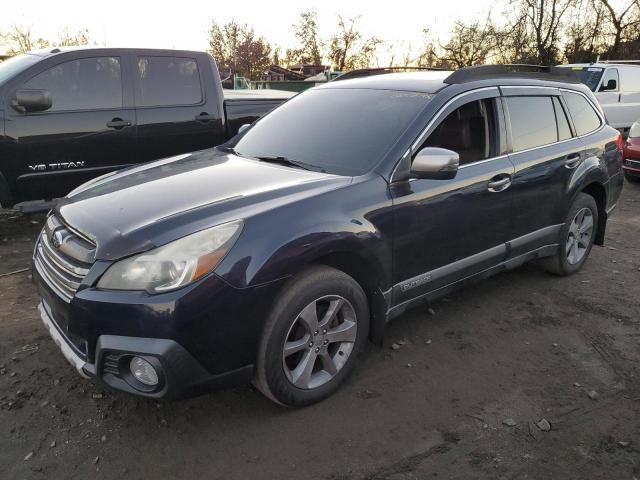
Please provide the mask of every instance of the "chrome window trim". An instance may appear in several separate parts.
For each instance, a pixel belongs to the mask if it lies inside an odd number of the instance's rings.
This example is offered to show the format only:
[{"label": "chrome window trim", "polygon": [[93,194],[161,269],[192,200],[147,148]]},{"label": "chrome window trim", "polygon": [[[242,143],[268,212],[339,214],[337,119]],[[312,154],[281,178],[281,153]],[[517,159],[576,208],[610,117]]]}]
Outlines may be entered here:
[{"label": "chrome window trim", "polygon": [[425,139],[426,132],[432,127],[435,122],[439,120],[444,111],[452,104],[462,97],[479,92],[495,90],[497,94],[497,97],[500,97],[500,89],[496,86],[492,86],[490,87],[483,87],[463,92],[454,97],[444,104],[422,130],[415,141],[411,144],[411,152],[413,153]]},{"label": "chrome window trim", "polygon": [[[422,142],[427,131],[432,127],[435,122],[439,120],[445,110],[453,103],[459,99],[467,95],[483,91],[498,90],[498,97],[507,98],[500,93],[500,89],[539,89],[549,91],[551,96],[561,96],[563,92],[579,94],[584,97],[595,112],[600,120],[600,125],[597,129],[582,135],[577,135],[570,138],[546,144],[515,152],[508,152],[505,154],[471,163],[459,166],[459,170],[468,167],[501,159],[517,154],[529,152],[555,145],[558,145],[588,136],[601,130],[606,126],[606,122],[600,111],[584,93],[579,91],[560,87],[552,87],[532,85],[508,85],[504,86],[499,86],[483,87],[467,91],[459,94],[448,101],[438,110],[432,119],[419,134],[417,140],[412,143],[410,147],[396,164],[390,176],[390,180],[394,178],[397,170],[403,159],[408,155],[412,155]],[[418,179],[412,178],[410,182]]]}]

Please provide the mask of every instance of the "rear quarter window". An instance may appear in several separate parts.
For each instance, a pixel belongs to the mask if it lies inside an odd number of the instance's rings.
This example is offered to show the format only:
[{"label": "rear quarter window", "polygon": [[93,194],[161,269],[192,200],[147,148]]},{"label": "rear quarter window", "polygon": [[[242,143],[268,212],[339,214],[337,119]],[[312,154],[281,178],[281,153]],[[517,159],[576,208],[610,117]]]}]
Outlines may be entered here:
[{"label": "rear quarter window", "polygon": [[563,94],[576,130],[577,135],[584,135],[594,131],[600,127],[602,123],[600,118],[593,107],[584,96],[576,93],[564,92]]}]

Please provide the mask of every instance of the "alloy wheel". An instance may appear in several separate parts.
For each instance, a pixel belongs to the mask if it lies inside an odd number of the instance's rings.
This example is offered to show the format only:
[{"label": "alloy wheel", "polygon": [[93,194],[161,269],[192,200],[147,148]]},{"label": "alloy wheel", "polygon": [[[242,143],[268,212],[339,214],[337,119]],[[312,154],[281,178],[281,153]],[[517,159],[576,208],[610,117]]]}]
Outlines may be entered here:
[{"label": "alloy wheel", "polygon": [[589,208],[582,208],[575,215],[569,227],[565,250],[567,262],[572,265],[579,263],[584,257],[589,248],[593,231],[594,224],[593,215]]},{"label": "alloy wheel", "polygon": [[339,295],[331,295],[321,297],[311,302],[297,315],[288,332],[283,346],[282,359],[284,370],[288,380],[295,386],[302,389],[313,389],[325,384],[335,377],[345,365],[353,350],[357,334],[357,321],[354,308],[349,301]]}]

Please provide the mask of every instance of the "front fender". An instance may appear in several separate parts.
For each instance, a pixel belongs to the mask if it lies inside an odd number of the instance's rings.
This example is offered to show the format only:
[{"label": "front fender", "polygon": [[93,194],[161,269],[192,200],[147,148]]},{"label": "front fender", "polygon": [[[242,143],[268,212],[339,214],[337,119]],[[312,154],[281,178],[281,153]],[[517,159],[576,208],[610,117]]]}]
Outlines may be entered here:
[{"label": "front fender", "polygon": [[368,264],[376,276],[376,287],[388,287],[391,278],[392,244],[392,203],[388,194],[386,182],[376,174],[335,190],[282,206],[246,220],[242,234],[228,255],[216,269],[216,273],[236,288],[245,288],[260,285],[292,275],[308,264],[332,254],[350,254]]}]

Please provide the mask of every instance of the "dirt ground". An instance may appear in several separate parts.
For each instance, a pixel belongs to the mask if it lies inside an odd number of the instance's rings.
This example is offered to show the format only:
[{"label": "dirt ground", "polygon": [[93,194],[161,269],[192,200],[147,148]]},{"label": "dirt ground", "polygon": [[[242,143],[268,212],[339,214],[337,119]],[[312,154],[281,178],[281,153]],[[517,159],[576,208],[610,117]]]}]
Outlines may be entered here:
[{"label": "dirt ground", "polygon": [[[460,291],[430,306],[410,312],[388,325],[385,348],[370,347],[342,389],[330,399],[303,410],[287,410],[270,403],[249,385],[174,403],[157,403],[114,392],[78,377],[59,352],[41,324],[36,311],[37,296],[27,271],[0,278],[0,478],[5,479],[151,479],[391,479],[640,479],[640,185],[628,184],[610,222],[605,247],[595,247],[582,273],[568,278],[551,277],[532,264]],[[7,212],[0,214],[0,274],[26,268],[43,217],[15,217]]]}]

